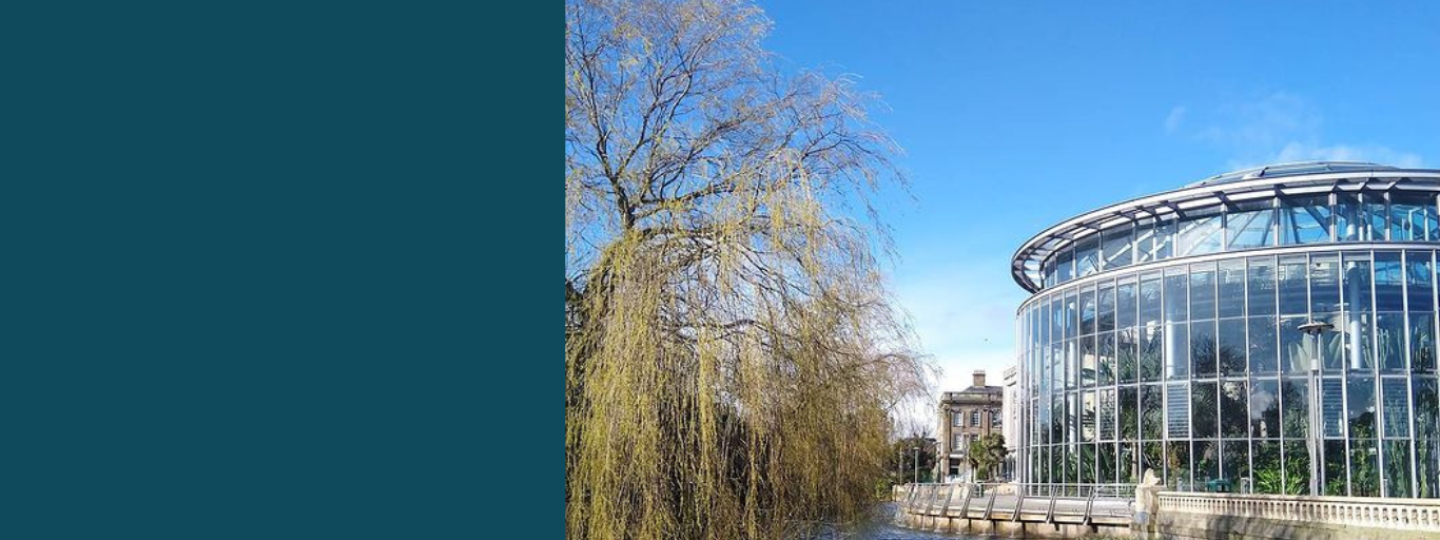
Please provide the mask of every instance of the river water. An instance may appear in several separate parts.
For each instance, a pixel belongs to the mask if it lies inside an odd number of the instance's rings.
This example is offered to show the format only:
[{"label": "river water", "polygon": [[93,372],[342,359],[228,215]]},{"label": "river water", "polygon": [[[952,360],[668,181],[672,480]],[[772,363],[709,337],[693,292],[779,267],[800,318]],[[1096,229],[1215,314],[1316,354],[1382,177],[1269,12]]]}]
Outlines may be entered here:
[{"label": "river water", "polygon": [[885,503],[871,523],[856,530],[834,535],[834,540],[978,540],[994,538],[989,536],[977,535],[947,534],[905,528],[894,524],[893,519],[896,508],[893,503]]}]

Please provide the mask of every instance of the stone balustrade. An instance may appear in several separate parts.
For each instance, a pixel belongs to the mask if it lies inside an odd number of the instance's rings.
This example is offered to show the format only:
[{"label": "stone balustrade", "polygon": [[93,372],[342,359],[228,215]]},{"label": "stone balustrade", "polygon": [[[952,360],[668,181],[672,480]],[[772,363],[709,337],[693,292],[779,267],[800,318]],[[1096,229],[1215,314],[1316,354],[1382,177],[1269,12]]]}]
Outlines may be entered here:
[{"label": "stone balustrade", "polygon": [[1168,492],[1158,494],[1158,513],[1163,514],[1172,512],[1308,522],[1321,524],[1366,527],[1413,531],[1429,531],[1440,532],[1440,500],[1348,497],[1320,497],[1250,494]]}]

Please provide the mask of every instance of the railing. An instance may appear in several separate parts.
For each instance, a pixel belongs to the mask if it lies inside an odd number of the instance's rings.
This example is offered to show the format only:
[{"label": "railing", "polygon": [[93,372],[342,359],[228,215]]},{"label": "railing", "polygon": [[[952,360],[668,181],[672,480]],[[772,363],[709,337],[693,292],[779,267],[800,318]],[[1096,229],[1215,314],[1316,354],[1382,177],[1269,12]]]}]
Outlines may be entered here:
[{"label": "railing", "polygon": [[908,484],[906,496],[900,499],[900,511],[915,515],[975,519],[1056,523],[1094,524],[1098,520],[1111,524],[1128,523],[1133,516],[1134,484],[1074,484],[1064,485],[1011,483],[997,484],[975,483],[977,484]]},{"label": "railing", "polygon": [[1348,497],[1329,497],[1204,493],[1162,492],[1158,494],[1159,513],[1176,512],[1260,518],[1265,519],[1306,521],[1325,524],[1440,532],[1440,500]]}]

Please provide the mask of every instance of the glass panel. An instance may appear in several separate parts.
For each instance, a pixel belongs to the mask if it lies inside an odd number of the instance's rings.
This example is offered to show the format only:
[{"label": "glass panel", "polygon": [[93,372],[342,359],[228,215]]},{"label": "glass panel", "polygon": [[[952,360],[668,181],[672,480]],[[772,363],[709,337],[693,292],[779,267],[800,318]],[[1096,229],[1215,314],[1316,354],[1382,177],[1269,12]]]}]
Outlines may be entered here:
[{"label": "glass panel", "polygon": [[1194,450],[1192,454],[1192,459],[1194,463],[1194,481],[1198,488],[1203,489],[1208,481],[1220,477],[1220,449],[1218,441],[1210,440],[1194,441]]},{"label": "glass panel", "polygon": [[1189,456],[1190,442],[1186,441],[1172,441],[1166,444],[1166,467],[1165,476],[1167,485],[1172,490],[1193,491],[1190,475],[1190,460]]},{"label": "glass panel", "polygon": [[1132,280],[1127,282],[1123,281],[1117,285],[1116,322],[1118,328],[1123,328],[1137,325],[1137,315],[1136,308],[1137,304],[1136,283]]},{"label": "glass panel", "polygon": [[1056,258],[1056,274],[1058,283],[1064,283],[1069,281],[1073,278],[1074,272],[1074,254],[1071,247],[1067,247],[1062,250]]},{"label": "glass panel", "polygon": [[1096,344],[1094,336],[1087,336],[1079,338],[1080,350],[1080,385],[1083,387],[1093,387],[1095,383],[1097,367],[1097,363]]},{"label": "glass panel", "polygon": [[[1283,446],[1284,476],[1283,493],[1290,495],[1310,495],[1309,486],[1311,467],[1310,451],[1305,443],[1286,441]],[[1257,475],[1259,466],[1257,463]]]},{"label": "glass panel", "polygon": [[1141,466],[1142,470],[1149,469],[1154,470],[1156,475],[1162,477],[1163,480],[1164,471],[1162,443],[1157,441],[1152,442],[1144,442],[1141,447],[1142,451],[1141,458]]},{"label": "glass panel", "polygon": [[1226,217],[1227,250],[1236,250],[1274,245],[1275,213],[1270,200],[1239,203]]},{"label": "glass panel", "polygon": [[1099,385],[1110,385],[1114,383],[1116,374],[1114,332],[1105,332],[1098,335],[1097,348],[1097,357],[1098,361],[1097,372],[1097,381]]},{"label": "glass panel", "polygon": [[1343,294],[1346,316],[1347,357],[1350,369],[1373,369],[1374,365],[1371,339],[1371,323],[1372,303],[1370,263],[1367,254],[1345,253],[1344,262]]},{"label": "glass panel", "polygon": [[1274,257],[1253,257],[1248,259],[1248,309],[1250,315],[1271,314],[1276,313],[1276,292],[1275,273],[1276,261]]},{"label": "glass panel", "polygon": [[1108,270],[1130,265],[1132,261],[1132,229],[1128,226],[1102,231],[1103,244],[1104,268]]},{"label": "glass panel", "polygon": [[1404,311],[1403,283],[1404,279],[1399,252],[1375,252],[1374,257],[1374,279],[1376,311]]},{"label": "glass panel", "polygon": [[1307,340],[1312,339],[1299,328],[1307,322],[1307,317],[1303,316],[1282,317],[1279,326],[1279,338],[1281,358],[1281,368],[1285,373],[1308,374],[1312,359],[1311,344],[1307,344]]},{"label": "glass panel", "polygon": [[1376,441],[1372,439],[1361,440],[1353,439],[1350,442],[1350,496],[1357,497],[1377,497],[1381,495],[1379,487],[1378,454]]},{"label": "glass panel", "polygon": [[1281,314],[1308,314],[1307,283],[1306,277],[1307,265],[1305,256],[1297,257],[1281,257],[1278,275],[1279,303]]},{"label": "glass panel", "polygon": [[1376,426],[1375,383],[1374,376],[1353,376],[1347,377],[1346,392],[1347,418],[1349,430],[1350,439],[1371,439],[1377,436]]},{"label": "glass panel", "polygon": [[1390,214],[1390,240],[1395,241],[1427,241],[1427,232],[1434,227],[1430,223],[1434,218],[1435,211],[1433,195],[1415,193],[1393,192],[1391,196]]},{"label": "glass panel", "polygon": [[1364,195],[1366,215],[1369,223],[1368,232],[1369,236],[1366,240],[1373,240],[1377,241],[1386,239],[1386,234],[1388,229],[1386,220],[1387,216],[1386,204],[1384,199],[1384,195],[1379,193],[1370,193]]},{"label": "glass panel", "polygon": [[1188,278],[1183,272],[1175,275],[1166,275],[1164,279],[1164,317],[1166,322],[1176,322],[1188,320],[1187,284]]},{"label": "glass panel", "polygon": [[[1176,256],[1188,256],[1219,252],[1221,248],[1222,236],[1222,215],[1217,214],[1209,216],[1181,219],[1179,226]],[[1191,211],[1197,215],[1199,212]]]},{"label": "glass panel", "polygon": [[1190,413],[1189,409],[1190,399],[1187,384],[1172,384],[1167,385],[1165,414],[1166,420],[1166,438],[1171,439],[1190,438]]},{"label": "glass panel", "polygon": [[1144,440],[1159,440],[1163,438],[1163,413],[1164,407],[1160,385],[1142,385],[1140,394],[1141,402],[1141,435]]},{"label": "glass panel", "polygon": [[1434,439],[1416,439],[1415,444],[1416,453],[1415,458],[1417,491],[1416,496],[1430,498],[1440,497],[1440,440]]},{"label": "glass panel", "polygon": [[1097,331],[1107,331],[1114,330],[1116,321],[1115,310],[1116,299],[1114,287],[1107,282],[1100,285],[1098,293],[1098,302]]},{"label": "glass panel", "polygon": [[1177,234],[1177,222],[1171,218],[1160,222],[1155,225],[1155,231],[1152,251],[1151,260],[1161,260],[1171,258],[1174,253],[1174,248],[1175,238]]},{"label": "glass panel", "polygon": [[1361,218],[1362,214],[1358,195],[1351,193],[1338,193],[1336,197],[1335,211],[1336,231],[1336,237],[1338,241],[1361,241],[1369,238],[1365,231],[1365,221]]},{"label": "glass panel", "polygon": [[1118,443],[1119,454],[1117,458],[1117,465],[1120,483],[1134,483],[1140,480],[1141,474],[1138,470],[1137,447],[1136,443]]},{"label": "glass panel", "polygon": [[1219,262],[1218,303],[1219,301],[1219,317],[1245,316],[1245,308],[1244,304],[1246,275],[1245,263],[1241,260],[1228,260]]},{"label": "glass panel", "polygon": [[1250,393],[1250,436],[1257,438],[1278,438],[1280,434],[1280,403],[1278,391],[1279,386],[1278,381],[1272,379],[1256,380],[1251,386]]},{"label": "glass panel", "polygon": [[1080,291],[1079,300],[1080,325],[1079,329],[1080,335],[1088,335],[1093,334],[1096,330],[1096,300],[1095,289],[1092,287],[1086,287]]},{"label": "glass panel", "polygon": [[1143,275],[1139,291],[1140,326],[1143,326],[1159,322],[1162,314],[1160,273]]},{"label": "glass panel", "polygon": [[1376,317],[1376,349],[1379,365],[1381,372],[1400,373],[1406,371],[1405,360],[1405,322],[1403,313],[1379,313]]},{"label": "glass panel", "polygon": [[1248,442],[1244,440],[1223,440],[1222,465],[1222,477],[1230,481],[1232,491],[1244,492],[1249,485],[1249,451]]},{"label": "glass panel", "polygon": [[1113,483],[1118,481],[1116,478],[1116,452],[1114,444],[1100,444],[1098,447],[1098,474],[1097,483]]},{"label": "glass panel", "polygon": [[1245,381],[1227,381],[1220,384],[1221,437],[1245,437],[1248,429],[1248,411],[1247,404],[1248,398],[1247,385]]},{"label": "glass panel", "polygon": [[1384,482],[1385,496],[1398,498],[1411,497],[1411,468],[1409,443],[1405,441],[1386,441],[1384,446],[1385,472],[1382,476],[1382,481]]},{"label": "glass panel", "polygon": [[1319,336],[1320,345],[1318,351],[1323,371],[1340,371],[1344,368],[1346,355],[1345,344],[1349,341],[1345,337],[1348,329],[1341,314],[1337,313],[1320,319],[1333,325],[1330,330],[1323,333]]},{"label": "glass panel", "polygon": [[1080,395],[1081,402],[1080,419],[1081,428],[1080,433],[1080,442],[1094,442],[1096,439],[1096,396],[1094,391],[1083,391]]},{"label": "glass panel", "polygon": [[1345,441],[1341,440],[1326,440],[1324,444],[1324,452],[1323,456],[1324,462],[1324,495],[1329,496],[1347,496],[1347,484],[1345,471],[1347,460]]},{"label": "glass panel", "polygon": [[1153,223],[1146,222],[1142,221],[1134,230],[1134,250],[1133,259],[1135,264],[1150,262],[1154,260],[1154,243],[1155,235]]},{"label": "glass panel", "polygon": [[1301,378],[1285,379],[1282,384],[1283,392],[1282,400],[1283,408],[1283,437],[1288,438],[1303,439],[1308,436],[1309,428],[1309,381]]},{"label": "glass panel", "polygon": [[1245,337],[1246,319],[1228,319],[1219,321],[1218,337],[1218,354],[1219,366],[1221,374],[1229,376],[1238,375],[1243,376],[1246,371],[1246,361],[1245,354],[1246,350]]},{"label": "glass panel", "polygon": [[1286,492],[1283,482],[1283,474],[1281,468],[1281,456],[1280,443],[1273,441],[1256,441],[1253,445],[1253,492],[1265,494],[1280,494]]},{"label": "glass panel", "polygon": [[1189,360],[1188,325],[1181,323],[1167,324],[1164,336],[1165,342],[1165,378],[1172,380],[1185,378],[1188,374]]},{"label": "glass panel", "polygon": [[1115,427],[1116,417],[1116,412],[1115,389],[1101,389],[1098,393],[1098,432],[1099,440],[1106,441],[1114,440],[1116,433]]},{"label": "glass panel", "polygon": [[1320,380],[1323,430],[1324,437],[1344,437],[1345,429],[1343,410],[1343,398],[1342,394],[1344,386],[1340,379],[1330,378],[1325,378]]},{"label": "glass panel", "polygon": [[1330,235],[1328,230],[1331,212],[1328,201],[1328,194],[1319,196],[1297,197],[1284,200],[1283,216],[1281,226],[1281,243],[1287,245],[1326,242],[1330,240]]},{"label": "glass panel", "polygon": [[1341,307],[1339,290],[1340,282],[1339,259],[1338,255],[1332,253],[1312,255],[1310,270],[1311,311],[1316,313],[1339,312]]},{"label": "glass panel", "polygon": [[1135,386],[1120,387],[1118,391],[1120,407],[1120,434],[1122,439],[1131,441],[1138,440],[1138,393]]},{"label": "glass panel", "polygon": [[1277,372],[1277,344],[1276,323],[1273,317],[1268,316],[1250,317],[1248,321],[1249,367],[1252,373],[1259,374],[1271,374]]},{"label": "glass panel", "polygon": [[1410,436],[1409,399],[1409,390],[1407,381],[1403,378],[1383,378],[1382,383],[1382,395],[1384,426],[1383,437],[1394,437],[1401,438]]},{"label": "glass panel", "polygon": [[1417,251],[1406,252],[1406,282],[1407,306],[1410,311],[1433,311],[1433,274],[1432,265],[1430,260],[1431,252]]},{"label": "glass panel", "polygon": [[1095,483],[1095,468],[1096,448],[1094,444],[1081,444],[1079,446],[1078,467],[1079,473],[1077,480],[1081,483]]},{"label": "glass panel", "polygon": [[1216,323],[1212,320],[1196,321],[1190,324],[1190,358],[1192,365],[1191,371],[1195,377],[1214,377],[1217,372],[1217,362],[1218,354],[1216,336]]},{"label": "glass panel", "polygon": [[1162,327],[1157,324],[1140,328],[1142,339],[1139,358],[1139,374],[1142,382],[1155,382],[1160,380],[1162,375],[1164,338]]},{"label": "glass panel", "polygon": [[1191,405],[1193,437],[1198,438],[1215,437],[1218,433],[1218,424],[1217,413],[1218,409],[1216,383],[1212,382],[1197,382],[1192,385]]},{"label": "glass panel", "polygon": [[1409,316],[1410,332],[1410,352],[1412,371],[1419,373],[1431,373],[1435,371],[1436,359],[1434,334],[1435,320],[1433,312],[1411,312]]},{"label": "glass panel", "polygon": [[1207,265],[1191,265],[1189,278],[1190,310],[1190,317],[1196,319],[1208,319],[1216,317],[1215,281],[1216,273],[1214,264]]},{"label": "glass panel", "polygon": [[1093,274],[1099,270],[1099,240],[1098,235],[1092,234],[1078,241],[1075,248],[1076,252],[1076,277],[1083,277]]},{"label": "glass panel", "polygon": [[1119,383],[1133,383],[1137,381],[1138,377],[1137,363],[1138,359],[1138,330],[1134,328],[1128,328],[1117,331],[1116,354],[1118,366],[1117,371]]}]

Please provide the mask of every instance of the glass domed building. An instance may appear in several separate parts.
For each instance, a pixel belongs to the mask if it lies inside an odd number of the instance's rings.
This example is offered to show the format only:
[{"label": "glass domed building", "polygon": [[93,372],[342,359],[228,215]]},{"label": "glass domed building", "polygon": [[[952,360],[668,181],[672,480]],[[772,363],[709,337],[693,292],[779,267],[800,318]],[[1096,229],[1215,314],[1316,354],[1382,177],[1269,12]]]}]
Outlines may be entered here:
[{"label": "glass domed building", "polygon": [[1436,257],[1440,247],[1440,221],[1437,217],[1440,170],[1403,169],[1368,163],[1317,162],[1272,166],[1223,174],[1170,191],[1102,207],[1057,224],[1028,240],[1011,259],[1014,280],[1033,294],[1017,312],[1022,424],[1017,462],[1023,482],[1058,484],[1135,483],[1147,468],[1172,489],[1353,496],[1440,498],[1440,416],[1437,412],[1436,351]]}]

